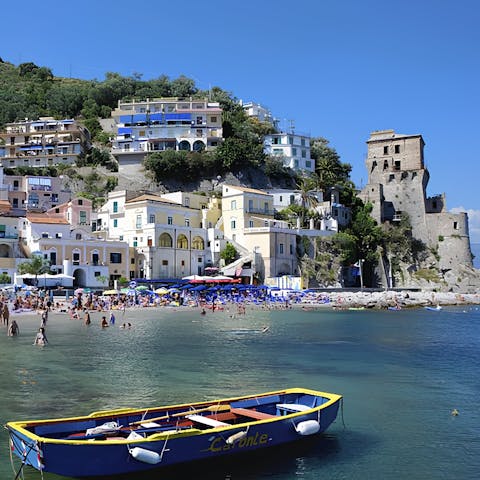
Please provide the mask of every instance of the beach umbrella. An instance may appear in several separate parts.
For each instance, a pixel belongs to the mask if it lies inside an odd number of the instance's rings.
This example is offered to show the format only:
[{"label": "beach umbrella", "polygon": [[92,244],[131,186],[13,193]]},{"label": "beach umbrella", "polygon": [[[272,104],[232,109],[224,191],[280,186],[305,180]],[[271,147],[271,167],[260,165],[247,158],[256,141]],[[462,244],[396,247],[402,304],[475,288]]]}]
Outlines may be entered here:
[{"label": "beach umbrella", "polygon": [[113,289],[111,290],[107,290],[103,292],[103,295],[116,295],[120,292],[117,290]]},{"label": "beach umbrella", "polygon": [[173,288],[173,287],[169,289],[168,292],[169,293],[180,293],[180,290],[177,288]]},{"label": "beach umbrella", "polygon": [[191,289],[191,291],[202,291],[208,288],[204,285],[199,285]]},{"label": "beach umbrella", "polygon": [[155,289],[155,293],[159,294],[160,295],[166,295],[164,294],[168,293],[168,289],[163,287],[162,287]]},{"label": "beach umbrella", "polygon": [[135,290],[140,291],[144,291],[148,290],[148,287],[144,285],[140,285],[141,286],[137,286],[135,289]]}]

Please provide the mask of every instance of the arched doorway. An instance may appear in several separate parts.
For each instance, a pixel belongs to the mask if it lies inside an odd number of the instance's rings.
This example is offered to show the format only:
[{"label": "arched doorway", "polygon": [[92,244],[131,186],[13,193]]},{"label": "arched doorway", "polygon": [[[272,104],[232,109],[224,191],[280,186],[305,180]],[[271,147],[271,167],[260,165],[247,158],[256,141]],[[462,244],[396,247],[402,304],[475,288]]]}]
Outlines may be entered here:
[{"label": "arched doorway", "polygon": [[87,286],[86,283],[86,274],[84,270],[82,269],[75,269],[73,273],[74,278],[73,282],[73,286],[74,288]]}]

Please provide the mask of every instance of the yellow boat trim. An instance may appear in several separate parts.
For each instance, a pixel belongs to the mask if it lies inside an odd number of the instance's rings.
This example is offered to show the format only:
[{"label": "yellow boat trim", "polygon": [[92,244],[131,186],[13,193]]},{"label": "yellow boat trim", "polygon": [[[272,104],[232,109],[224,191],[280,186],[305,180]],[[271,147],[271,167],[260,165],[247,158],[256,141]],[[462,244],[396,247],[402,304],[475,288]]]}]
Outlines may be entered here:
[{"label": "yellow boat trim", "polygon": [[[265,392],[255,395],[247,395],[208,402],[198,402],[191,404],[180,404],[144,409],[131,409],[127,408],[114,410],[97,411],[85,416],[60,418],[44,420],[9,422],[5,426],[16,430],[29,438],[38,442],[54,444],[77,445],[91,444],[94,439],[82,440],[75,440],[55,439],[37,436],[24,427],[29,426],[45,425],[49,423],[72,422],[86,420],[104,415],[106,416],[120,414],[137,414],[145,411],[177,409],[188,408],[196,408],[202,406],[228,403],[239,400],[260,398],[266,396],[282,394],[308,394],[328,398],[329,400],[321,405],[310,410],[295,412],[280,417],[276,416],[266,419],[246,422],[229,426],[215,428],[216,432],[223,432],[240,428],[244,426],[269,423],[296,417],[325,409],[341,399],[342,395],[299,388],[292,388],[284,390]],[[212,429],[202,430],[193,428],[185,430],[159,432],[142,439],[128,440],[95,440],[95,444],[102,445],[106,443],[111,444],[139,444],[173,437],[177,438],[195,435],[212,435]]]}]

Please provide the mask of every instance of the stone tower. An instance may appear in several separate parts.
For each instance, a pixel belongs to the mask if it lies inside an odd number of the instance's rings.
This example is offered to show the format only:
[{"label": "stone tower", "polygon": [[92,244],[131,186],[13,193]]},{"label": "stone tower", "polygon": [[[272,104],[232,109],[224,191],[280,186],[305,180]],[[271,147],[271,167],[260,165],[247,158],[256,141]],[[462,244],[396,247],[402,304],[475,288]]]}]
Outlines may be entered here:
[{"label": "stone tower", "polygon": [[400,222],[403,213],[408,214],[412,228],[412,233],[414,237],[423,241],[429,248],[438,253],[438,268],[442,270],[455,270],[459,263],[472,268],[472,262],[468,226],[468,218],[466,213],[454,214],[446,212],[446,201],[444,193],[427,198],[426,190],[429,179],[429,173],[424,163],[424,142],[421,135],[405,135],[397,134],[392,130],[374,131],[367,142],[368,152],[366,162],[368,173],[368,183],[360,194],[361,199],[373,205],[372,215],[378,223],[391,222]]}]

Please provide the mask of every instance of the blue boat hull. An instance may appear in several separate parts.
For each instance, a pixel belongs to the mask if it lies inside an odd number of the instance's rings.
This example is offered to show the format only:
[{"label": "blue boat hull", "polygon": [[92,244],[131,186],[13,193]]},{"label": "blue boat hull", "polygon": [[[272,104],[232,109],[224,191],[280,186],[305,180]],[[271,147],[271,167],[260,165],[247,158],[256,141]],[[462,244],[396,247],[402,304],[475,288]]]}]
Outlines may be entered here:
[{"label": "blue boat hull", "polygon": [[[268,448],[299,440],[302,436],[297,429],[300,424],[304,426],[318,423],[318,430],[313,434],[319,434],[325,431],[336,419],[341,399],[339,395],[334,400],[330,399],[322,408],[291,414],[280,413],[278,417],[230,426],[203,430],[193,429],[184,432],[164,433],[150,441],[142,439],[140,443],[123,439],[108,442],[86,441],[70,442],[32,440],[31,436],[9,427],[13,452],[34,468],[71,477],[96,477],[138,473],[158,468],[183,464],[194,461],[204,460]],[[136,448],[140,458],[135,458],[131,452]]]}]

